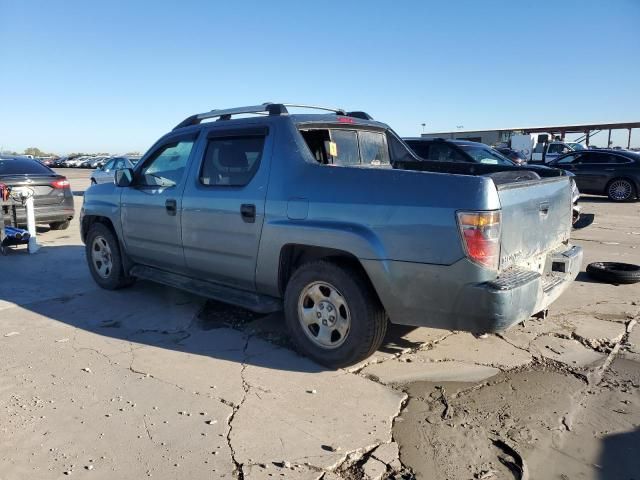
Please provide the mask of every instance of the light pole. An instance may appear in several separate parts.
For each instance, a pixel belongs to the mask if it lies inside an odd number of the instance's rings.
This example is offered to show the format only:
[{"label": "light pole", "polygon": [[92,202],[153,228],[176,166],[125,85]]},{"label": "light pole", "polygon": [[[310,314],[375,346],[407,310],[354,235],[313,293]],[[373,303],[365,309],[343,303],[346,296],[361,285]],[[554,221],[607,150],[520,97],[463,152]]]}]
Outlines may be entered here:
[{"label": "light pole", "polygon": [[422,128],[422,132],[424,135],[425,131],[426,123],[421,123]]}]

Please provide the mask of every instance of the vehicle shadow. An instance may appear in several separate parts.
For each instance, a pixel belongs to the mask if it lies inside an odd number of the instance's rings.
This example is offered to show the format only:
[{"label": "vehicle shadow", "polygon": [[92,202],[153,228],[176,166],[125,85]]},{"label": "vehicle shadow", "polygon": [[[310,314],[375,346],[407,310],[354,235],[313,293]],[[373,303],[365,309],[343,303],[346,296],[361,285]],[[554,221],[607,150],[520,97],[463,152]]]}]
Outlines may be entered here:
[{"label": "vehicle shadow", "polygon": [[[592,195],[587,196],[581,195],[579,201],[580,204],[587,203],[594,203],[592,204],[601,203],[608,203],[612,204],[614,203],[618,203],[611,200],[608,197],[604,196],[590,196]],[[638,202],[639,200],[637,199],[630,202],[631,203]]]},{"label": "vehicle shadow", "polygon": [[637,453],[640,442],[640,427],[635,430],[628,432],[610,435],[606,437],[602,440],[602,451],[598,465],[601,466],[599,478],[603,480],[616,479],[629,479],[636,478],[640,470],[640,459]]},{"label": "vehicle shadow", "polygon": [[[10,314],[17,304],[23,317],[27,310],[35,318],[23,320],[35,326],[55,321],[105,337],[196,355],[274,369],[301,372],[321,372],[326,368],[296,353],[287,333],[282,313],[259,315],[241,308],[210,300],[161,285],[140,281],[125,289],[110,291],[99,288],[92,279],[86,264],[84,247],[80,245],[64,246],[43,246],[37,254],[29,255],[21,250],[0,258],[0,269],[10,282],[0,282],[0,319]],[[413,327],[390,326],[381,351],[392,354],[419,347],[420,343],[403,338]]]}]

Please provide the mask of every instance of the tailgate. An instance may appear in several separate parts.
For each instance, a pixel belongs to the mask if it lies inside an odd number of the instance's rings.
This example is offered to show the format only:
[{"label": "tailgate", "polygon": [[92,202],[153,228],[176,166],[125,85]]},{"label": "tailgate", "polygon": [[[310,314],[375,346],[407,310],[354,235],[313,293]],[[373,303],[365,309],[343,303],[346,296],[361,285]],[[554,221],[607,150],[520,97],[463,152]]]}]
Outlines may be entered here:
[{"label": "tailgate", "polygon": [[509,183],[497,186],[502,209],[502,224],[500,266],[501,271],[513,266],[521,266],[540,272],[544,269],[545,254],[569,239],[572,223],[571,199],[572,193],[569,177],[559,177],[516,183]]}]

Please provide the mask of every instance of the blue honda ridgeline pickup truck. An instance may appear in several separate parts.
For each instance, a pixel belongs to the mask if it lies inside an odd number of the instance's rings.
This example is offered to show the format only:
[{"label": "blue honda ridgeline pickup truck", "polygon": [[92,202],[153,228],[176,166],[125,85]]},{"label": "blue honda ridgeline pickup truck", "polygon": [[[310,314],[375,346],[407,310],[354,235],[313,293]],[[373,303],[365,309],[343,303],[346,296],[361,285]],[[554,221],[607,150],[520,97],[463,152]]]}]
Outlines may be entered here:
[{"label": "blue honda ridgeline pickup truck", "polygon": [[289,332],[301,352],[332,368],[352,364],[370,356],[381,345],[388,323],[483,332],[500,331],[546,309],[574,280],[582,262],[582,250],[569,242],[572,219],[572,192],[569,178],[559,169],[530,171],[523,167],[429,161],[420,160],[389,127],[364,113],[320,108],[321,114],[290,114],[288,108],[302,106],[268,103],[255,106],[212,111],[188,117],[151,147],[134,169],[117,170],[113,183],[93,185],[85,193],[80,227],[92,276],[102,288],[115,289],[130,285],[135,277],[151,280],[264,313],[283,310]]}]

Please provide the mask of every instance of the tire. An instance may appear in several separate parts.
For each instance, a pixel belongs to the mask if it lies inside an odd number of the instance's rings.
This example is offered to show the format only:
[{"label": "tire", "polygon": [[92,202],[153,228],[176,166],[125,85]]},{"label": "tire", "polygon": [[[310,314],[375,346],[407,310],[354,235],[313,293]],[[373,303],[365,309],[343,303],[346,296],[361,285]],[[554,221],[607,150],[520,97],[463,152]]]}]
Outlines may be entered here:
[{"label": "tire", "polygon": [[596,262],[588,265],[586,270],[587,274],[593,278],[607,283],[618,284],[631,284],[640,282],[640,266],[631,264],[612,262]]},{"label": "tire", "polygon": [[67,221],[55,222],[49,224],[50,229],[53,230],[66,230],[70,226],[70,222],[68,219]]},{"label": "tire", "polygon": [[[314,360],[330,368],[337,368],[352,365],[370,356],[380,347],[386,332],[388,321],[384,310],[365,275],[355,268],[321,260],[304,264],[295,271],[286,287],[284,302],[285,319],[291,336],[299,351]],[[305,323],[304,310],[309,311],[307,319],[314,323]],[[349,327],[345,334],[340,331],[347,323]],[[321,335],[329,330],[331,335]],[[321,322],[328,326],[321,326]]]},{"label": "tire", "polygon": [[[110,290],[116,290],[131,285],[134,281],[124,271],[120,249],[118,240],[110,228],[101,223],[94,223],[87,232],[85,248],[86,257],[90,272],[94,280],[100,287]],[[98,249],[101,249],[102,253],[99,253]],[[98,257],[103,257],[101,261]]]},{"label": "tire", "polygon": [[632,200],[636,197],[636,190],[632,182],[625,178],[615,178],[607,186],[606,193],[609,199],[615,202],[626,202]]}]

